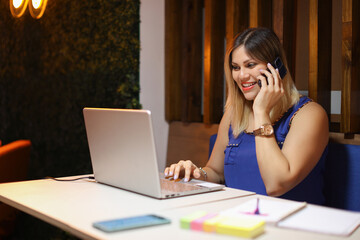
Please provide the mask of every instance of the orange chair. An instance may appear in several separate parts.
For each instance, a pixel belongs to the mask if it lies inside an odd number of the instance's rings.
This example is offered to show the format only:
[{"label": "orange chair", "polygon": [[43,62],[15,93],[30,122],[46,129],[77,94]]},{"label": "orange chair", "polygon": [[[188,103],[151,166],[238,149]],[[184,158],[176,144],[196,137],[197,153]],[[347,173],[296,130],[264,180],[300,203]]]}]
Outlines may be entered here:
[{"label": "orange chair", "polygon": [[[5,145],[0,146],[0,183],[19,181],[26,180],[27,178],[28,168],[30,156],[31,145],[31,141],[27,140],[18,140]],[[0,203],[0,239],[9,236],[13,231],[15,227],[15,222],[18,211],[15,209],[1,202]]]}]

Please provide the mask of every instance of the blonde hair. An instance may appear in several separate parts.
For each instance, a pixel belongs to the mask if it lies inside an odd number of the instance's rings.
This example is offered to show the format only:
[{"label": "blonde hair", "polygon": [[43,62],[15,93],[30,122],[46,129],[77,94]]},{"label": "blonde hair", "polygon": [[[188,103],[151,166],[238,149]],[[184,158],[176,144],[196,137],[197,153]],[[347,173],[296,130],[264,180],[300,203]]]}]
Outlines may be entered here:
[{"label": "blonde hair", "polygon": [[282,60],[288,72],[282,80],[285,94],[273,108],[270,112],[270,118],[272,123],[273,123],[292,106],[298,102],[300,95],[296,88],[291,76],[289,72],[284,50],[277,36],[272,30],[265,28],[251,28],[246,30],[242,33],[237,35],[226,52],[224,66],[227,89],[227,98],[225,108],[231,115],[231,123],[233,134],[236,137],[248,127],[248,118],[252,111],[252,101],[247,101],[232,76],[232,52],[238,47],[243,46],[249,56],[257,60],[265,63],[272,62],[279,56]]}]

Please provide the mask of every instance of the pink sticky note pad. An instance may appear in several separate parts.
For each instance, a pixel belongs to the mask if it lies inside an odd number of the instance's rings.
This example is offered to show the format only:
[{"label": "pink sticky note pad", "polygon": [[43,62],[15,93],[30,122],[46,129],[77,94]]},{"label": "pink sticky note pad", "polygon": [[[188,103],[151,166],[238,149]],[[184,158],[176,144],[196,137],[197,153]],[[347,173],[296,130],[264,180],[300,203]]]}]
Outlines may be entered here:
[{"label": "pink sticky note pad", "polygon": [[194,220],[192,221],[191,221],[190,225],[190,229],[199,231],[203,231],[203,225],[204,221],[205,221],[214,217],[218,215],[215,213],[209,213],[202,217]]}]

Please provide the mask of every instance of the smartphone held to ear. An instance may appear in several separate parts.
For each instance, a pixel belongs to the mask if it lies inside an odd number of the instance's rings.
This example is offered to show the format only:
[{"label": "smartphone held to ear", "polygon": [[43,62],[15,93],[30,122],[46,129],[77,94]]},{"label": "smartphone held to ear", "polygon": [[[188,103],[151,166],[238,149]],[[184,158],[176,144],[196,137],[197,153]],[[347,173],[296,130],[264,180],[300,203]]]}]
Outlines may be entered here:
[{"label": "smartphone held to ear", "polygon": [[[287,73],[287,70],[285,66],[284,66],[282,61],[280,57],[277,57],[273,63],[272,62],[272,66],[276,69],[278,69],[279,73],[281,79],[283,79]],[[261,88],[261,82],[259,79],[258,84]]]}]

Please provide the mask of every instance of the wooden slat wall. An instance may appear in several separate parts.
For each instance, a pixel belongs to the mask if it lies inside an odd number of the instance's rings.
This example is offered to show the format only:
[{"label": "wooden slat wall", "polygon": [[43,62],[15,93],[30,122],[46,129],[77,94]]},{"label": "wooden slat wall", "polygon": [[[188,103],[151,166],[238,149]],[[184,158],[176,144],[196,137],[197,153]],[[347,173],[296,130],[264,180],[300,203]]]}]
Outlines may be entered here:
[{"label": "wooden slat wall", "polygon": [[167,0],[165,4],[165,51],[165,108],[166,120],[171,121],[176,119],[181,121],[182,107],[182,101],[183,99],[181,94],[182,78],[181,74],[182,70],[182,30],[182,8],[182,1],[174,0]]},{"label": "wooden slat wall", "polygon": [[332,1],[328,0],[310,0],[310,10],[309,43],[309,97],[311,98],[323,106],[330,116],[331,90],[331,53],[332,47],[331,43],[332,35],[331,36],[332,30],[331,24],[332,18]]},{"label": "wooden slat wall", "polygon": [[202,37],[203,27],[202,23],[203,7],[203,1],[199,0],[167,0],[165,6],[165,29],[166,33],[165,50],[166,59],[165,64],[165,87],[166,91],[165,98],[166,118],[168,121],[179,120],[186,122],[195,121],[202,121],[201,105],[202,101],[202,61],[203,57],[202,44]]},{"label": "wooden slat wall", "polygon": [[353,61],[352,70],[353,75],[352,78],[352,83],[351,90],[352,88],[351,97],[351,112],[349,117],[351,118],[350,127],[349,132],[360,132],[360,109],[359,105],[360,101],[360,2],[356,0],[353,0],[352,15],[353,15],[352,20],[353,27],[352,36],[353,47],[352,56]]},{"label": "wooden slat wall", "polygon": [[205,27],[204,50],[204,123],[207,124],[219,122],[222,116],[223,112],[224,82],[223,78],[224,74],[223,70],[225,38],[225,2],[216,0],[205,0]]},{"label": "wooden slat wall", "polygon": [[316,0],[310,0],[309,7],[309,16],[310,20],[309,21],[309,88],[309,95],[313,100],[317,101],[317,91],[318,83],[317,85],[318,73],[318,19],[318,1]]},{"label": "wooden slat wall", "polygon": [[352,0],[343,0],[342,3],[342,74],[342,97],[341,102],[342,100],[341,113],[342,111],[341,118],[340,127],[343,132],[346,132],[350,130],[350,110],[351,102],[349,97],[351,93],[351,76],[352,46]]},{"label": "wooden slat wall", "polygon": [[226,3],[226,40],[227,46],[232,40],[235,36],[237,34],[243,31],[249,27],[249,1],[247,0],[227,0]]},{"label": "wooden slat wall", "polygon": [[249,0],[249,27],[258,27],[259,25],[259,10],[258,12],[259,4],[259,0]]},{"label": "wooden slat wall", "polygon": [[[282,33],[283,39],[282,37],[283,44],[287,57],[288,66],[292,77],[295,78],[295,72],[296,60],[295,62],[296,56],[295,57],[296,49],[296,42],[297,36],[296,38],[297,20],[297,0],[293,1],[283,0],[284,1],[283,12],[283,29]],[[275,22],[274,20],[274,24],[278,24]]]},{"label": "wooden slat wall", "polygon": [[342,81],[342,91],[341,122],[340,124],[341,132],[348,133],[360,132],[360,109],[359,105],[360,101],[360,49],[359,45],[360,43],[360,3],[356,0],[342,0],[342,70],[343,74]]},{"label": "wooden slat wall", "polygon": [[[255,27],[259,26],[272,27],[282,42],[287,55],[288,64],[291,74],[295,76],[295,58],[298,0],[166,0],[165,5],[165,21],[166,39],[165,52],[166,64],[165,68],[166,88],[166,121],[172,121],[218,123],[223,113],[224,101],[224,90],[223,61],[226,46],[236,34],[249,27]],[[324,0],[308,0],[310,21],[309,28],[309,96],[322,105],[330,115],[331,69],[331,41],[332,1]],[[355,105],[359,103],[359,69],[359,1],[341,0],[346,9],[343,15],[343,78],[341,131],[346,132],[360,132],[359,108]],[[350,21],[346,19],[350,12]]]},{"label": "wooden slat wall", "polygon": [[272,3],[272,28],[279,38],[282,43],[286,53],[288,65],[290,72],[293,77],[295,76],[295,63],[296,41],[296,37],[297,1],[273,0]]},{"label": "wooden slat wall", "polygon": [[258,0],[258,26],[270,28],[272,28],[272,5],[275,0]]},{"label": "wooden slat wall", "polygon": [[203,27],[202,23],[203,5],[203,1],[185,0],[183,3],[182,19],[183,17],[182,42],[182,70],[181,74],[182,78],[182,116],[181,120],[185,122],[189,122],[193,121],[198,122],[202,121],[201,107],[202,99],[202,57],[203,53],[202,48],[202,35]]}]

